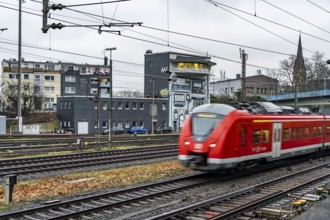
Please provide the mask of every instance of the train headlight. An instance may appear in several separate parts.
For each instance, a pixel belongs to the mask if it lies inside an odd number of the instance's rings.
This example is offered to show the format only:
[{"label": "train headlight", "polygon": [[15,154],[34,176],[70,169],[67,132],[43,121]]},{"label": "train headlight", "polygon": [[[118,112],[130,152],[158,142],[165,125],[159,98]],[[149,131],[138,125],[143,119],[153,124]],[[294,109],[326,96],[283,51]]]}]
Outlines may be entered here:
[{"label": "train headlight", "polygon": [[190,142],[189,141],[185,141],[184,144],[184,145],[188,146],[186,145],[190,145]]},{"label": "train headlight", "polygon": [[217,144],[213,143],[208,146],[211,148],[213,148],[217,146],[215,145]]}]

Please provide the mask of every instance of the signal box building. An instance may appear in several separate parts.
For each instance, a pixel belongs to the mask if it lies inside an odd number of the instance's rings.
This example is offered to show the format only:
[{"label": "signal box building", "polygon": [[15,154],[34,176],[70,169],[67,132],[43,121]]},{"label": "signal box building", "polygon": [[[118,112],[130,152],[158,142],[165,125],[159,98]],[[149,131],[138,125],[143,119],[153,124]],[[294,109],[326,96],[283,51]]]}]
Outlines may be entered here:
[{"label": "signal box building", "polygon": [[[210,73],[211,67],[216,63],[211,62],[209,57],[173,52],[154,53],[150,50],[148,50],[145,55],[145,76],[144,93],[146,97],[164,98],[168,98],[169,107],[168,110],[168,126],[171,126],[175,132],[179,131],[183,125],[183,123],[190,111],[195,107],[203,104],[210,103],[210,93],[209,89],[210,83]],[[155,125],[158,121],[157,116],[152,120]]]}]

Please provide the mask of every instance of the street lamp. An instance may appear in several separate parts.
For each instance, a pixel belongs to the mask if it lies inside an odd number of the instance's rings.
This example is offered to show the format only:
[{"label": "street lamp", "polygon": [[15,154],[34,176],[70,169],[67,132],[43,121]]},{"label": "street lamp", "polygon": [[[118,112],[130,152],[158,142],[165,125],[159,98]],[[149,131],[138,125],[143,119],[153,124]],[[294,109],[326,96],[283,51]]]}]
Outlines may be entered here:
[{"label": "street lamp", "polygon": [[109,114],[109,148],[113,147],[112,146],[111,140],[112,134],[112,51],[118,49],[115,47],[110,47],[112,48],[107,48],[104,50],[109,51],[110,51],[110,60],[109,79],[109,90],[110,100],[109,109],[110,107]]}]

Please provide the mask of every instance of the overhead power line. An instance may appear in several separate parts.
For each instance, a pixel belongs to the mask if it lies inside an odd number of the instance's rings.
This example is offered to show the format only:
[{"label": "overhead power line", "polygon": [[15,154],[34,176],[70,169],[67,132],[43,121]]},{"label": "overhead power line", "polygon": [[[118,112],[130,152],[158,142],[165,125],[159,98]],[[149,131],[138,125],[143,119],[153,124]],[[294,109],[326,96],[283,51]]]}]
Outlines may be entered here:
[{"label": "overhead power line", "polygon": [[[129,36],[122,35],[120,36],[130,38],[132,39],[150,43],[157,44],[162,46],[169,47],[186,51],[199,54],[206,55],[210,55],[204,52],[196,52],[196,50],[190,49],[184,49],[181,47],[170,46],[167,44],[163,44],[147,40]],[[212,55],[212,57],[240,64],[240,61],[238,61],[222,57],[218,56]],[[240,45],[238,44],[234,46],[239,46],[253,49],[260,50],[267,52],[272,52],[264,49],[251,47],[244,45]],[[270,68],[264,67],[256,65],[250,64],[246,64],[249,66],[265,69],[269,70],[273,70]],[[60,19],[57,19],[55,20],[62,21],[72,24],[79,25],[72,22],[65,21]],[[176,32],[172,32],[170,33],[175,33],[186,36],[190,36],[189,35],[181,33]],[[37,14],[29,12],[25,12],[36,16],[40,16],[41,15]],[[281,53],[279,52],[274,52],[276,53],[284,55],[291,55],[289,54]],[[0,5],[0,7],[3,7],[8,8],[12,10],[17,10],[15,9],[3,6]],[[206,38],[205,39],[201,37],[195,36],[195,37],[200,39],[205,40]],[[97,29],[90,27],[86,27],[96,31]],[[70,53],[73,55],[78,55],[75,53]],[[156,30],[160,30],[162,29],[153,28]],[[52,51],[59,52],[58,50],[54,50]],[[99,57],[96,59],[104,59]],[[226,42],[229,44],[234,44],[232,43]],[[82,55],[87,57],[89,57],[86,55]],[[84,27],[84,25],[80,25],[83,27]],[[91,13],[87,13],[85,14],[89,14]],[[163,30],[161,31],[165,31],[167,30]],[[149,28],[151,27],[146,27]]]},{"label": "overhead power line", "polygon": [[305,35],[325,42],[330,43],[330,41],[326,39],[313,35],[295,28],[290,27],[280,23],[264,18],[250,13],[244,11],[227,5],[211,0],[204,0],[216,6],[217,7],[223,6],[223,7],[232,9],[233,10],[238,11],[240,12],[254,17],[268,22],[285,28],[291,30],[295,31],[296,32],[301,33]]},{"label": "overhead power line", "polygon": [[277,6],[268,2],[265,0],[262,1],[266,3],[269,5],[270,5],[275,8],[288,14],[306,23],[310,24],[310,25],[319,29],[327,33],[330,33],[330,32],[310,22],[292,13]]},{"label": "overhead power line", "polygon": [[324,8],[313,2],[309,0],[306,0],[309,2],[319,8],[329,13],[330,13],[330,11]]}]

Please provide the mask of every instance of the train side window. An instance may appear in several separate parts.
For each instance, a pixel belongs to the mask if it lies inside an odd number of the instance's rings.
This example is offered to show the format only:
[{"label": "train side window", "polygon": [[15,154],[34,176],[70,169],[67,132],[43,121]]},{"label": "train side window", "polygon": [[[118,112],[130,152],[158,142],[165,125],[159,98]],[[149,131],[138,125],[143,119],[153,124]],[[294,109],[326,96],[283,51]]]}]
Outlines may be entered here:
[{"label": "train side window", "polygon": [[289,129],[288,128],[284,128],[283,131],[283,141],[288,141],[289,139]]},{"label": "train side window", "polygon": [[305,128],[305,138],[309,138],[309,128]]},{"label": "train side window", "polygon": [[263,130],[263,143],[269,143],[270,130]]},{"label": "train side window", "polygon": [[317,134],[317,130],[316,127],[313,127],[312,130],[312,138],[314,138],[318,135],[315,134]]},{"label": "train side window", "polygon": [[303,139],[303,128],[299,128],[298,131],[298,139],[301,140]]},{"label": "train side window", "polygon": [[247,131],[246,127],[242,127],[242,147],[246,147],[246,131]]},{"label": "train side window", "polygon": [[330,136],[330,126],[327,126],[326,129],[326,135],[329,136]]},{"label": "train side window", "polygon": [[253,143],[254,145],[259,144],[260,132],[260,130],[254,130],[253,133]]},{"label": "train side window", "polygon": [[318,128],[318,136],[321,137],[322,135],[322,127],[320,125]]},{"label": "train side window", "polygon": [[291,140],[295,140],[296,138],[296,129],[295,128],[291,128]]}]

